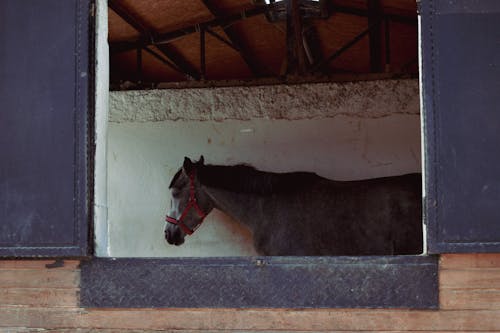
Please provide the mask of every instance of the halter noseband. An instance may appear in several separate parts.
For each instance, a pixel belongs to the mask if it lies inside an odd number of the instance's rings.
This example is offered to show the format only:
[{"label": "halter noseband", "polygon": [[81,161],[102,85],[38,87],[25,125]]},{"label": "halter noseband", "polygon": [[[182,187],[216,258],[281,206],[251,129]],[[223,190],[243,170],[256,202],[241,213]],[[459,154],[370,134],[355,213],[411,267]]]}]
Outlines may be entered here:
[{"label": "halter noseband", "polygon": [[[177,219],[168,215],[166,217],[166,221],[175,225],[178,225],[185,233],[189,235],[193,234],[196,229],[200,226],[207,215],[199,206],[196,199],[195,192],[195,169],[189,174],[190,184],[190,194],[188,203],[184,209],[179,219]],[[191,209],[194,209],[200,218],[201,218],[197,225],[192,229],[187,226],[183,221]]]}]

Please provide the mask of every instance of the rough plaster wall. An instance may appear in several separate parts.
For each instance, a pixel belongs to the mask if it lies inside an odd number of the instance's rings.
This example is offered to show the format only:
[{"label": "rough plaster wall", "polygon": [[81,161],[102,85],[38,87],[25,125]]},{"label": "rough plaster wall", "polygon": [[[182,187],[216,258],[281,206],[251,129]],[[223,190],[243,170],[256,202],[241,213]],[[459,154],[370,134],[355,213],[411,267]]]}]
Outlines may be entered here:
[{"label": "rough plaster wall", "polygon": [[114,122],[142,122],[172,120],[213,120],[220,121],[230,119],[247,120],[259,118],[268,119],[288,119],[292,120],[334,117],[340,115],[347,115],[355,117],[377,118],[393,114],[419,114],[418,80],[387,80],[350,83],[332,83],[264,86],[168,90],[112,92],[110,96],[110,120]]},{"label": "rough plaster wall", "polygon": [[[207,163],[216,164],[249,163],[263,170],[280,172],[301,170],[315,172],[325,177],[339,180],[358,179],[420,171],[420,135],[418,91],[411,95],[405,88],[399,97],[394,95],[403,86],[417,85],[412,81],[385,81],[374,84],[376,92],[363,90],[367,82],[348,85],[355,88],[350,97],[344,97],[342,110],[338,109],[338,102],[331,102],[328,118],[316,116],[311,119],[310,114],[320,115],[316,108],[329,106],[327,100],[313,104],[309,96],[315,85],[307,85],[298,90],[294,100],[275,97],[276,101],[267,100],[258,105],[260,109],[265,105],[282,115],[292,105],[303,108],[302,116],[295,112],[288,112],[294,119],[267,119],[253,115],[250,120],[193,120],[197,115],[190,110],[201,106],[189,100],[192,94],[198,95],[203,92],[189,90],[111,93],[111,121],[108,133],[108,158],[109,256],[225,256],[254,255],[250,232],[220,212],[212,212],[199,230],[180,247],[167,245],[163,237],[164,218],[169,202],[168,182],[180,166],[185,155],[197,158],[203,153]],[[184,120],[167,120],[149,122],[152,112],[142,113],[145,108],[152,111],[159,108],[157,98],[163,100],[163,106],[169,103],[163,95],[173,93],[179,101],[183,100]],[[258,99],[252,91],[269,87],[209,89],[205,93],[224,90],[224,97],[234,89],[235,95],[249,103]],[[133,110],[136,114],[133,121],[117,120],[116,114],[127,114]],[[217,115],[226,118],[237,117],[227,104],[225,114]],[[273,89],[290,92],[291,87],[274,87]],[[349,115],[344,115],[345,103],[350,104]],[[150,107],[147,102],[148,93],[153,96]],[[156,120],[170,113],[160,112]],[[177,110],[175,119],[183,114]],[[242,90],[249,89],[246,94],[241,94]],[[134,98],[138,95],[142,96],[138,101]],[[338,85],[331,85],[334,91]]]}]

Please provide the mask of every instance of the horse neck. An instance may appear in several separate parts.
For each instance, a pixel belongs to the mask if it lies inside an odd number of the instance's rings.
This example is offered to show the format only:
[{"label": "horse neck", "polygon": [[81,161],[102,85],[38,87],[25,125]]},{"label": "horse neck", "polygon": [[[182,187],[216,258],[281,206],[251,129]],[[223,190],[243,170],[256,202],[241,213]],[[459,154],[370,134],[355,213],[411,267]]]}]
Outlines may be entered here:
[{"label": "horse neck", "polygon": [[228,215],[239,222],[247,226],[251,229],[255,227],[255,222],[261,220],[262,212],[258,208],[262,199],[260,196],[252,193],[239,193],[227,190],[203,186],[205,191],[212,201],[214,207]]}]

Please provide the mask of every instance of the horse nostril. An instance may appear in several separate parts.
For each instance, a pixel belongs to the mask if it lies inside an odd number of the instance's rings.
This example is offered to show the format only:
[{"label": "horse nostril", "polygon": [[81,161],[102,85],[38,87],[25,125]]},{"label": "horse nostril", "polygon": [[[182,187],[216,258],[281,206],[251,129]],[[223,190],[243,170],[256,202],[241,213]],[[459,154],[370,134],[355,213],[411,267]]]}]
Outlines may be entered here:
[{"label": "horse nostril", "polygon": [[173,244],[173,242],[171,232],[169,229],[165,229],[165,238],[169,244]]}]

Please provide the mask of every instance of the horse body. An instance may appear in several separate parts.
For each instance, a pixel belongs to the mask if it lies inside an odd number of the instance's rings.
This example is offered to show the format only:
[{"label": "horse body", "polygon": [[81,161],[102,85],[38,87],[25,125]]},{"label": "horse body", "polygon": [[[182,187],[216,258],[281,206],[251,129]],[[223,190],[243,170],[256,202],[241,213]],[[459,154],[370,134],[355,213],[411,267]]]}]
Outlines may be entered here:
[{"label": "horse body", "polygon": [[[205,211],[217,208],[245,225],[252,231],[255,249],[258,253],[264,255],[366,255],[417,254],[422,252],[421,199],[420,175],[416,174],[356,181],[335,181],[326,179],[311,173],[286,173],[282,174],[262,172],[248,166],[212,166],[201,163],[186,163],[175,178],[170,186],[177,191],[176,184],[182,184],[186,187],[186,176],[194,170],[197,176],[195,185],[197,200]],[[196,213],[186,213],[186,224],[196,220]],[[169,225],[171,237],[178,226]],[[180,216],[180,209],[173,209],[172,215]],[[184,207],[183,203],[179,201],[179,206]],[[184,236],[180,231],[179,237]]]}]

